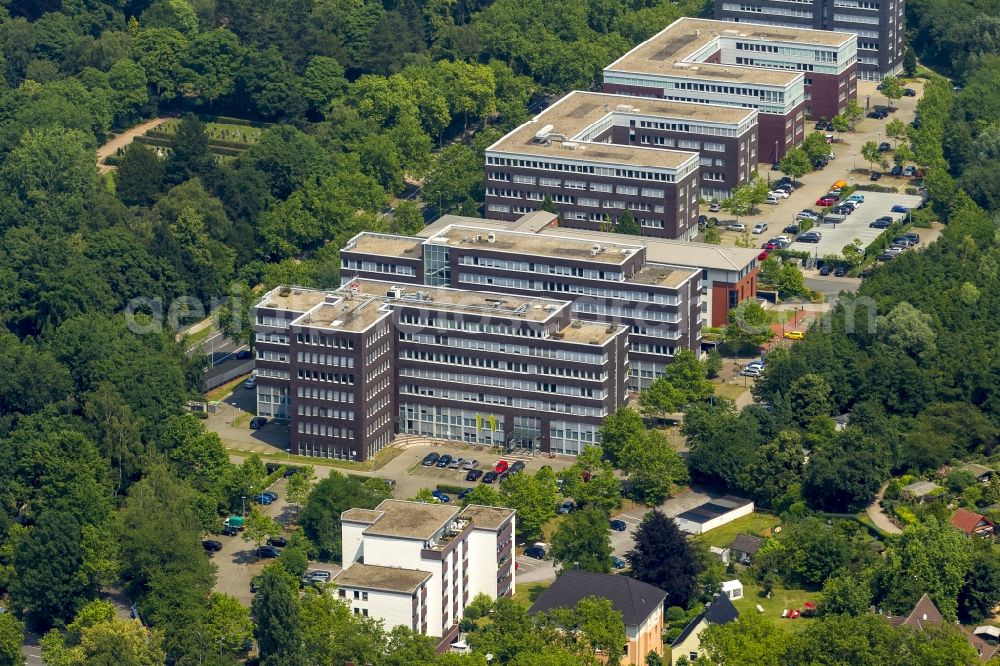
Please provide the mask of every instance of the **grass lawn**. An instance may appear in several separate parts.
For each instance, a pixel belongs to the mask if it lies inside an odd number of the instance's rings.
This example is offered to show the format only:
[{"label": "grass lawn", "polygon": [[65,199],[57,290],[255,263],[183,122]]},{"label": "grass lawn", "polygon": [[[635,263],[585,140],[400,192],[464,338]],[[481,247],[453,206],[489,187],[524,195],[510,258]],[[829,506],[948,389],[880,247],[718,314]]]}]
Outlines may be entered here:
[{"label": "grass lawn", "polygon": [[234,379],[229,382],[207,392],[203,395],[207,401],[217,401],[222,400],[245,381],[246,376],[241,376],[235,379]]},{"label": "grass lawn", "polygon": [[755,513],[737,519],[729,523],[697,537],[701,541],[711,546],[722,548],[729,546],[737,534],[742,533],[754,535],[763,535],[767,529],[780,525],[780,520],[771,514]]},{"label": "grass lawn", "polygon": [[517,584],[515,593],[512,598],[516,602],[528,609],[534,602],[551,584],[547,582],[539,582],[537,583]]},{"label": "grass lawn", "polygon": [[[297,455],[293,457],[286,453],[278,453],[273,455],[258,451],[249,451],[244,448],[240,448],[239,443],[223,440],[224,445],[228,453],[244,457],[254,454],[258,455],[264,463],[271,462],[296,466],[310,465],[316,467],[332,467],[356,474],[371,475],[372,465],[371,461],[357,462]],[[389,447],[375,454],[375,469],[379,469],[405,450],[397,447]]]},{"label": "grass lawn", "polygon": [[558,515],[552,518],[544,524],[542,528],[543,534],[542,542],[551,543],[552,535],[566,518],[566,514]]},{"label": "grass lawn", "polygon": [[733,384],[725,382],[715,384],[715,396],[734,401],[743,393],[748,390],[751,385],[748,381],[746,388],[741,381],[739,384]]},{"label": "grass lawn", "polygon": [[[229,141],[251,145],[257,142],[264,129],[255,127],[215,122],[204,123],[206,133],[210,139]],[[158,128],[164,132],[172,134],[177,132],[180,120],[165,122]]]},{"label": "grass lawn", "polygon": [[733,602],[734,606],[742,613],[758,613],[755,607],[759,603],[764,609],[764,616],[773,622],[779,627],[790,632],[798,632],[803,630],[816,620],[814,618],[807,618],[785,619],[780,616],[783,609],[803,609],[805,601],[817,602],[818,598],[817,593],[799,589],[774,588],[769,599],[763,596],[758,585],[745,581],[745,575],[742,579],[744,586],[744,597]]}]

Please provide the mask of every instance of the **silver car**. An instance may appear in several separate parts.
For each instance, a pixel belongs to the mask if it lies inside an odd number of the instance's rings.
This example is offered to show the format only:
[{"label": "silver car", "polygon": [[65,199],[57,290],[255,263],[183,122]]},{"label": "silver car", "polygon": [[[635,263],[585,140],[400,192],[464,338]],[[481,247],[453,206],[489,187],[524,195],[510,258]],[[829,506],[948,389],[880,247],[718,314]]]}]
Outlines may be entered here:
[{"label": "silver car", "polygon": [[463,468],[466,470],[472,470],[478,468],[481,463],[477,460],[469,460],[464,463]]}]

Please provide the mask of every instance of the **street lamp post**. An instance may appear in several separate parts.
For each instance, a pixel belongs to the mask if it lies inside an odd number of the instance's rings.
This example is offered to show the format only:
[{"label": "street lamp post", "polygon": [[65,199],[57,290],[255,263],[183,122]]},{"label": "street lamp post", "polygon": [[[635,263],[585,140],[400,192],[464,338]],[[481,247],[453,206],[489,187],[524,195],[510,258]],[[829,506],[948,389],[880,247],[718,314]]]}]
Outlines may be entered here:
[{"label": "street lamp post", "polygon": [[242,500],[242,514],[244,518],[246,515],[246,509],[245,505],[246,497],[244,494],[241,498]]}]

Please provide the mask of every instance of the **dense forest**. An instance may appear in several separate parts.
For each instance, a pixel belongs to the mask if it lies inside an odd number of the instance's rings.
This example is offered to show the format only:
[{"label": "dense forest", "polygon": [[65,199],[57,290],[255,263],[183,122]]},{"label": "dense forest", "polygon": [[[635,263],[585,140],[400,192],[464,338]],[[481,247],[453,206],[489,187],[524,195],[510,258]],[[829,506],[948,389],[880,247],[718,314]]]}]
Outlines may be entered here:
[{"label": "dense forest", "polygon": [[[378,664],[484,664],[487,651],[504,664],[565,666],[591,663],[594,647],[614,644],[606,607],[582,608],[558,621],[581,627],[576,641],[506,600],[478,610],[492,619],[475,637],[475,655],[435,657],[428,639],[354,616],[329,596],[292,591],[307,556],[331,556],[338,545],[328,526],[346,503],[374,506],[388,492],[384,485],[336,475],[316,485],[295,538],[262,581],[253,614],[231,597],[212,592],[216,573],[199,540],[247,495],[282,473],[254,458],[232,465],[220,440],[182,410],[200,389],[203,361],[185,354],[166,313],[182,297],[204,304],[247,285],[337,285],[340,244],[360,229],[412,231],[424,222],[420,205],[400,198],[414,194],[434,212],[478,209],[482,194],[482,151],[499,133],[523,121],[550,95],[594,86],[602,66],[681,15],[706,15],[709,3],[696,1],[617,0],[155,0],[7,0],[0,11],[0,432],[0,588],[13,612],[0,614],[0,663],[19,664],[23,628],[43,633],[43,656],[48,664],[234,664],[253,635],[267,664],[339,664],[350,658]],[[922,126],[912,139],[933,200],[926,212],[949,224],[939,243],[876,270],[858,293],[878,308],[875,328],[845,302],[830,316],[830,335],[810,335],[788,353],[773,354],[756,396],[769,407],[697,406],[689,415],[692,472],[808,521],[813,510],[852,511],[868,503],[892,471],[927,470],[961,456],[990,454],[1000,426],[996,337],[1000,312],[1000,243],[996,237],[999,75],[989,7],[916,0],[908,8],[918,58],[964,85],[933,81],[920,105]],[[905,609],[918,587],[879,597],[880,580],[904,580],[900,566],[876,568],[847,532],[830,539],[827,578],[785,566],[804,557],[792,548],[772,556],[773,569],[831,587],[830,597],[855,603],[754,662],[731,656],[780,639],[750,619],[712,640],[723,663],[812,663],[832,642],[866,636],[868,653],[903,655],[898,663],[945,663],[951,634],[929,640],[894,632],[874,616],[856,617],[872,600]],[[965,584],[972,577],[993,581],[995,564],[930,527],[893,547],[897,562],[927,561],[925,543],[959,559],[964,570],[927,582],[949,616],[980,617],[993,592]],[[98,173],[94,149],[116,133],[163,113],[179,117],[168,156],[137,142],[116,157],[113,174]],[[246,152],[222,160],[208,148],[211,118],[231,117],[262,131]],[[121,622],[104,596],[120,589],[144,624]],[[849,412],[852,426],[836,433],[830,416]],[[847,653],[842,663],[891,663]],[[792,534],[825,534],[812,522]]]}]

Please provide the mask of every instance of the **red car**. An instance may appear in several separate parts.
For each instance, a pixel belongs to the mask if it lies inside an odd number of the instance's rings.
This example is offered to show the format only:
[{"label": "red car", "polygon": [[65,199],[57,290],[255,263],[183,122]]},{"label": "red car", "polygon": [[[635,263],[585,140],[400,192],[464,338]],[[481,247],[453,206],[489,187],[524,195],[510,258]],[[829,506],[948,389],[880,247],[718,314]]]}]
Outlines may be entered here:
[{"label": "red car", "polygon": [[505,460],[501,460],[496,463],[494,470],[497,475],[502,474],[508,470],[509,465]]},{"label": "red car", "polygon": [[822,197],[816,201],[816,205],[824,207],[828,207],[833,205],[838,201],[835,197],[826,196]]}]

